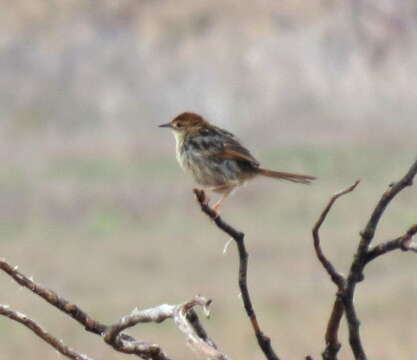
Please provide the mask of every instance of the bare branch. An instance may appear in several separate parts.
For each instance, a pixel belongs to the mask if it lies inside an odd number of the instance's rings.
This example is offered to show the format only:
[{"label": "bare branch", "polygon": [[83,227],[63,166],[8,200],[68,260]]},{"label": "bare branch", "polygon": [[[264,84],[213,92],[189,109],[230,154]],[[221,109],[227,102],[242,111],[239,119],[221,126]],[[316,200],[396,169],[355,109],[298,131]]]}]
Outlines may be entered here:
[{"label": "bare branch", "polygon": [[8,264],[5,259],[0,259],[0,269],[9,275],[19,284],[25,287],[42,298],[49,303],[70,316],[85,327],[87,331],[100,335],[105,331],[106,325],[98,322],[93,319],[76,305],[71,303],[60,297],[53,291],[43,287],[24,275],[18,271],[18,266],[14,267]]},{"label": "bare branch", "polygon": [[367,252],[365,261],[368,263],[378,257],[387,253],[395,250],[410,251],[417,252],[417,245],[411,241],[413,236],[417,233],[417,224],[415,224],[403,235],[393,240],[387,241],[381,244],[377,245],[373,247]]},{"label": "bare branch", "polygon": [[93,360],[85,355],[80,354],[76,352],[62,342],[50,334],[34,321],[22,313],[11,310],[9,306],[0,304],[0,314],[20,323],[28,328],[32,331],[39,337],[49,344],[54,348],[61,354],[71,359],[76,360]]},{"label": "bare branch", "polygon": [[251,300],[247,284],[247,274],[248,254],[244,242],[244,234],[223,221],[221,217],[209,206],[204,191],[197,189],[193,189],[202,211],[211,219],[212,219],[218,228],[233,238],[237,246],[239,255],[239,285],[245,310],[249,318],[259,345],[265,356],[269,360],[279,360],[279,359],[272,347],[270,338],[261,331]]},{"label": "bare branch", "polygon": [[[208,337],[192,307],[202,306],[207,314],[211,301],[199,296],[181,305],[170,305],[164,304],[157,307],[140,311],[136,309],[129,315],[124,317],[114,325],[110,326],[105,325],[95,320],[77,306],[60,297],[54,292],[41,286],[18,271],[17,267],[13,267],[4,260],[0,258],[0,269],[12,277],[16,282],[25,287],[68,315],[84,326],[86,330],[103,337],[104,341],[118,351],[123,353],[135,355],[144,359],[161,360],[169,360],[168,356],[163,352],[159,345],[135,339],[131,336],[123,333],[123,331],[140,323],[153,322],[161,322],[171,317],[179,329],[185,334],[187,342],[195,351],[210,359],[221,360],[227,360],[227,356],[218,351],[214,342]],[[33,331],[43,338],[38,332]]]},{"label": "bare branch", "polygon": [[362,253],[367,249],[374,236],[377,225],[385,210],[394,197],[399,193],[406,187],[411,186],[414,178],[417,172],[417,159],[402,179],[395,183],[391,184],[389,189],[384,193],[382,197],[379,201],[374,210],[364,230],[361,234],[362,238],[358,251]]},{"label": "bare branch", "polygon": [[327,327],[325,337],[326,348],[322,354],[323,360],[337,360],[337,355],[341,347],[338,337],[339,326],[344,313],[344,309],[342,301],[339,295],[337,295]]},{"label": "bare branch", "polygon": [[115,324],[107,327],[106,331],[104,333],[104,338],[107,343],[112,344],[116,342],[120,342],[119,336],[123,331],[140,323],[147,323],[151,322],[160,323],[169,318],[173,318],[173,314],[176,306],[174,305],[163,304],[155,308],[147,309],[141,311],[136,308],[131,312],[131,314],[123,317]]},{"label": "bare branch", "polygon": [[319,231],[321,226],[325,220],[328,214],[336,200],[340,197],[344,195],[353,191],[357,186],[361,182],[358,179],[352,186],[333,195],[325,208],[320,216],[313,229],[313,234],[314,244],[316,255],[324,268],[327,272],[331,278],[334,283],[340,288],[344,286],[344,277],[339,273],[337,271],[331,262],[327,258],[324,254],[321,248],[320,241]]},{"label": "bare branch", "polygon": [[190,322],[187,315],[196,305],[202,306],[207,316],[209,316],[209,306],[212,300],[208,300],[203,297],[197,296],[194,300],[176,307],[174,314],[174,320],[177,326],[183,333],[186,336],[188,345],[197,353],[204,356],[205,358],[219,360],[228,360],[229,358],[218,350],[216,345],[210,339],[199,336],[199,332],[200,328],[194,326],[195,323]]},{"label": "bare branch", "polygon": [[202,325],[194,309],[192,309],[187,312],[187,319],[193,328],[197,335],[212,347],[216,349],[217,349],[217,347],[213,340],[210,338]]},{"label": "bare branch", "polygon": [[[136,308],[128,315],[123,317],[115,324],[108,327],[104,335],[105,341],[111,345],[116,344],[121,347],[124,342],[122,331],[141,323],[147,323],[151,322],[160,323],[168,319],[173,319],[179,330],[186,336],[187,344],[196,352],[210,359],[227,360],[227,356],[218,351],[216,346],[212,340],[208,338],[203,327],[199,321],[197,316],[194,311],[195,318],[192,323],[188,317],[189,312],[196,306],[202,306],[208,315],[208,308],[212,301],[200,296],[197,296],[192,300],[180,305],[172,305],[164,304],[150,309],[140,310]],[[202,331],[205,335],[204,337],[198,336]],[[195,325],[193,325],[199,323],[197,332]]]},{"label": "bare branch", "polygon": [[[366,360],[367,358],[361,341],[359,328],[360,324],[353,301],[355,289],[358,282],[363,280],[363,272],[364,268],[369,261],[367,261],[369,246],[373,238],[380,219],[388,205],[394,198],[399,193],[405,188],[412,185],[415,176],[417,172],[417,159],[405,175],[398,182],[391,184],[389,189],[385,192],[373,211],[369,220],[365,228],[361,233],[361,239],[349,272],[346,283],[345,290],[342,297],[349,329],[349,341],[356,360]],[[411,237],[404,242],[409,244]]]},{"label": "bare branch", "polygon": [[358,282],[363,280],[363,271],[367,263],[380,256],[390,251],[398,249],[417,252],[417,245],[412,242],[412,238],[417,232],[417,224],[411,227],[406,234],[396,239],[381,244],[369,249],[369,246],[373,238],[379,222],[386,208],[395,197],[399,193],[406,187],[412,185],[413,180],[417,172],[417,160],[403,177],[396,183],[391,184],[390,189],[385,192],[373,211],[364,231],[361,234],[361,238],[355,255],[350,268],[349,275],[345,278],[337,272],[335,268],[323,253],[320,243],[319,230],[332,206],[337,198],[353,190],[359,184],[357,182],[349,188],[341,192],[334,195],[329,202],[313,229],[313,235],[316,254],[322,265],[326,270],[333,282],[337,285],[339,290],[333,308],[332,314],[329,321],[326,333],[326,349],[323,353],[323,359],[328,360],[335,360],[340,346],[337,336],[338,330],[343,313],[345,313],[349,329],[349,341],[356,360],[366,360],[367,358],[361,340],[359,330],[360,324],[353,301],[355,289]]}]

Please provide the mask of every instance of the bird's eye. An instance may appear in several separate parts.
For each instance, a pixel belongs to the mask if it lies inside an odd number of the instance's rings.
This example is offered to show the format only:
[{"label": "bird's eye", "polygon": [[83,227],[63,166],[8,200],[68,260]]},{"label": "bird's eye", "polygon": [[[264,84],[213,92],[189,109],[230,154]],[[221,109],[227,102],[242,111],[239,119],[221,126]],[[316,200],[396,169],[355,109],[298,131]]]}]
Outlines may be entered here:
[{"label": "bird's eye", "polygon": [[181,128],[182,126],[182,124],[177,122],[177,123],[174,124],[174,127],[177,128]]}]

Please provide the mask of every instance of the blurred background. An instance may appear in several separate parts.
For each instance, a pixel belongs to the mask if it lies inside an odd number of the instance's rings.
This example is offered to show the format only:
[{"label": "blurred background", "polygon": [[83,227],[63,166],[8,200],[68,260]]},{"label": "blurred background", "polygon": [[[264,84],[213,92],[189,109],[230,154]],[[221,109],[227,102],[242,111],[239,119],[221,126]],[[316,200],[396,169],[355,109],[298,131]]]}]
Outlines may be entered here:
[{"label": "blurred background", "polygon": [[[185,110],[194,111],[237,134],[267,168],[315,175],[320,179],[310,187],[263,179],[250,184],[224,203],[223,217],[245,233],[250,254],[249,281],[258,318],[282,359],[302,359],[308,354],[318,358],[324,346],[324,331],[336,291],[313,254],[311,229],[331,194],[362,178],[359,188],[336,205],[322,231],[323,247],[342,273],[347,271],[361,231],[378,199],[390,182],[401,177],[416,158],[417,112],[417,3],[413,0],[284,0],[240,1],[88,0],[1,0],[0,25],[0,255],[45,286],[50,287],[103,322],[111,323],[137,306],[141,309],[163,303],[181,303],[199,293],[214,299],[212,318],[205,324],[223,351],[236,359],[263,359],[238,297],[236,252],[233,244],[225,255],[221,254],[227,240],[200,211],[191,192],[193,184],[175,162],[173,135],[156,127]],[[415,256],[398,252],[379,259],[368,267],[365,280],[358,288],[356,303],[362,323],[363,341],[371,359],[415,359],[417,324],[417,268]],[[96,359],[124,359],[78,325],[0,273],[0,301],[31,316],[72,347]],[[57,359],[57,353],[20,325],[0,317],[0,359]],[[406,189],[387,211],[374,241],[396,238],[417,220],[417,187]],[[195,359],[172,322],[136,327],[131,333],[143,339],[158,343],[175,359]],[[341,358],[352,360],[343,323]]]}]

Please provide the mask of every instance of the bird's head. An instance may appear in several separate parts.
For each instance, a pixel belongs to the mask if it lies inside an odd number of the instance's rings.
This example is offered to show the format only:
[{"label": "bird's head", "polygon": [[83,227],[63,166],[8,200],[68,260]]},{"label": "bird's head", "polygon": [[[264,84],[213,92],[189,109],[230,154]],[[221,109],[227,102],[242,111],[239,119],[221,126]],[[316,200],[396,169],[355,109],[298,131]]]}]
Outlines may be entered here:
[{"label": "bird's head", "polygon": [[172,129],[176,133],[197,132],[208,125],[208,122],[203,119],[200,115],[194,113],[188,112],[184,112],[177,116],[170,122],[166,124],[161,125],[158,127],[163,127]]}]

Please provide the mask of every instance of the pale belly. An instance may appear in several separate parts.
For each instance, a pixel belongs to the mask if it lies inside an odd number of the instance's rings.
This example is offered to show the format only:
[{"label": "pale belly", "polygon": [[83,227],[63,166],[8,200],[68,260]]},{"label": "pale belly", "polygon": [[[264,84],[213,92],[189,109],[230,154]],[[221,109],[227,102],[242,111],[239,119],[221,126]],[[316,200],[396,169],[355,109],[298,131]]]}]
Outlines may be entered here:
[{"label": "pale belly", "polygon": [[[256,172],[245,166],[233,159],[224,159],[206,156],[206,153],[194,149],[194,150],[189,147],[184,147],[183,140],[180,134],[176,134],[176,156],[178,162],[184,171],[191,174],[196,182],[202,186],[211,188],[220,187],[232,188],[241,185],[255,176]],[[224,190],[217,190],[220,192]]]},{"label": "pale belly", "polygon": [[197,154],[187,153],[178,148],[177,155],[177,160],[184,171],[191,174],[197,183],[205,187],[220,187],[222,186],[233,187],[241,185],[254,176],[255,174],[249,174],[241,168],[235,160],[223,159],[214,160]]}]

